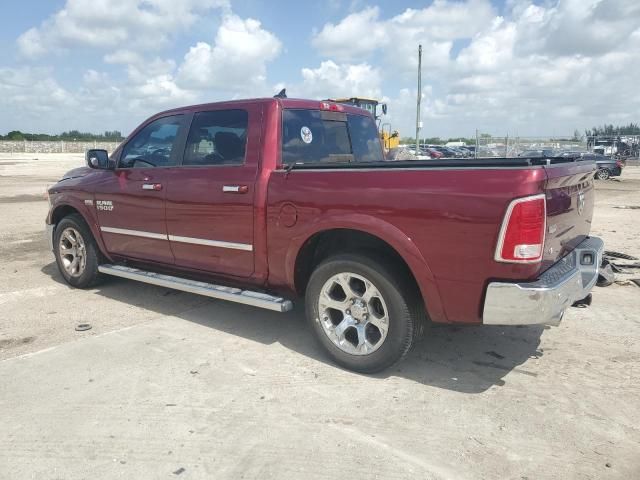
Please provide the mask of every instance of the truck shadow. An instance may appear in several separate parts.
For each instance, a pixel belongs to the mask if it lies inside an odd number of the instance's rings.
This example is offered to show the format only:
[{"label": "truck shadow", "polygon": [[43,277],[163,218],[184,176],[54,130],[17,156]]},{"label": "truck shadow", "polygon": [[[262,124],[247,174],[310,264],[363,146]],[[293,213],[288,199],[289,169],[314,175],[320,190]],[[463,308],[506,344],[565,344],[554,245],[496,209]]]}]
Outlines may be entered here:
[{"label": "truck shadow", "polygon": [[[388,370],[368,377],[382,379],[393,376],[405,378],[422,384],[465,393],[480,393],[493,386],[505,385],[505,376],[511,372],[535,377],[538,373],[528,370],[526,364],[527,360],[540,357],[544,353],[538,349],[544,326],[512,327],[432,325],[426,329],[425,335],[403,362]],[[285,314],[272,312],[238,304],[216,300],[145,284],[137,283],[127,280],[115,278],[108,278],[95,290],[95,294],[153,311],[161,315],[169,315],[220,331],[264,344],[278,343],[286,348],[323,363],[339,368],[332,363],[317,344],[306,324],[302,302],[298,302],[293,311]],[[43,272],[55,281],[66,285],[54,262],[42,268]]]}]

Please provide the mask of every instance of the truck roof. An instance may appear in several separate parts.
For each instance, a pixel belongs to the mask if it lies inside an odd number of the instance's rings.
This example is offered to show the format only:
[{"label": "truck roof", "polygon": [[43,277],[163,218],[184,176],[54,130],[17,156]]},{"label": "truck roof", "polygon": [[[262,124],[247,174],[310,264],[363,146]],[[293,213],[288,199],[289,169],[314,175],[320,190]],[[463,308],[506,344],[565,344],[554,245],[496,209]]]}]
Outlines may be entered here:
[{"label": "truck roof", "polygon": [[261,103],[265,104],[278,102],[283,108],[292,109],[310,109],[315,110],[322,109],[322,104],[336,104],[340,110],[346,113],[360,115],[371,115],[368,111],[358,107],[350,105],[340,104],[334,101],[291,98],[262,97],[262,98],[239,99],[191,105],[174,108],[157,113],[152,117],[162,116],[168,113],[205,110],[211,108],[218,108],[227,106],[232,107],[237,107],[240,105],[252,103]]}]

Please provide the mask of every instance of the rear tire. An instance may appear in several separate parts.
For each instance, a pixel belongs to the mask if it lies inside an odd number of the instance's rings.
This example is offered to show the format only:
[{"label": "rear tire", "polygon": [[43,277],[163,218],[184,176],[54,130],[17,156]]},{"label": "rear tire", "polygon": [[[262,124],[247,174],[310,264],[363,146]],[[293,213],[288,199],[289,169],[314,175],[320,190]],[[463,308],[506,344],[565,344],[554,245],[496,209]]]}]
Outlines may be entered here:
[{"label": "rear tire", "polygon": [[602,168],[597,171],[596,176],[599,180],[606,180],[610,178],[610,174],[609,170],[605,168]]},{"label": "rear tire", "polygon": [[54,253],[59,270],[66,282],[70,285],[77,288],[88,288],[95,285],[102,277],[98,271],[100,252],[88,226],[79,214],[71,214],[60,221],[55,228],[54,237]]},{"label": "rear tire", "polygon": [[389,262],[380,261],[361,254],[342,254],[328,258],[316,267],[310,278],[306,291],[306,317],[319,343],[335,362],[348,369],[364,373],[374,373],[390,367],[404,358],[422,332],[424,311],[417,289],[406,272]]}]

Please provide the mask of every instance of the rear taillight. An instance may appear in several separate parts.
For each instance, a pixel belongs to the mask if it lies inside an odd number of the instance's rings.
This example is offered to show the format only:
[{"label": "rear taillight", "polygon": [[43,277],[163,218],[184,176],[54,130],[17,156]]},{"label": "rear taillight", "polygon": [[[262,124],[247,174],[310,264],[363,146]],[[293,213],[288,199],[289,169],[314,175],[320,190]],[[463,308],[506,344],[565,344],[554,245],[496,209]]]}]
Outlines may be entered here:
[{"label": "rear taillight", "polygon": [[517,199],[511,202],[507,210],[501,227],[495,254],[495,261],[514,263],[528,263],[539,262],[542,258],[545,237],[546,223],[546,200],[543,194]]}]

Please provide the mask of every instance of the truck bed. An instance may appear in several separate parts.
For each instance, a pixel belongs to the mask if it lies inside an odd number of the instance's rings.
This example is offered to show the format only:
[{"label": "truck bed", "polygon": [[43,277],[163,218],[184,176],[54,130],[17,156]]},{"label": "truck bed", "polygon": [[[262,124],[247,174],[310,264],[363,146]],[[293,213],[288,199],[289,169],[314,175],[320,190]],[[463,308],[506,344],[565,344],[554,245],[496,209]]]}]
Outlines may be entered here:
[{"label": "truck bed", "polygon": [[[287,253],[301,248],[304,241],[318,231],[345,228],[358,229],[386,240],[395,236],[397,244],[391,244],[397,251],[406,240],[418,249],[401,253],[409,259],[416,259],[415,271],[425,277],[417,279],[433,320],[443,322],[480,323],[482,300],[487,281],[533,281],[561,257],[567,254],[588,235],[593,205],[593,162],[564,158],[523,158],[519,157],[342,163],[298,163],[272,172],[269,182],[267,223],[270,283],[283,285],[291,281],[295,267],[291,262],[282,266],[281,258],[290,258]],[[500,226],[509,204],[514,198],[546,193],[548,226],[553,228],[547,234],[542,262],[517,264],[496,262],[494,257]],[[579,195],[584,202],[580,216],[577,208]],[[439,299],[428,298],[435,290]]]}]

